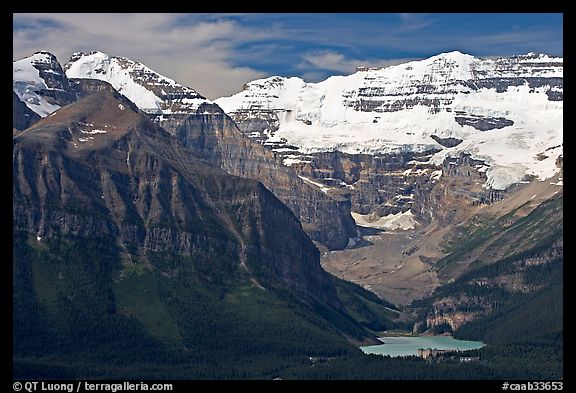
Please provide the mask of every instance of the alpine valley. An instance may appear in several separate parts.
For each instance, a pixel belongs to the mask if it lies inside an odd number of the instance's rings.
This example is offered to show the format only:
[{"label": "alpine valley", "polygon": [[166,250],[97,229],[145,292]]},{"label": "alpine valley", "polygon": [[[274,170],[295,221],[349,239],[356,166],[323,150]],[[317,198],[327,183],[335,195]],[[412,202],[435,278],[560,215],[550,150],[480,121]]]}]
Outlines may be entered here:
[{"label": "alpine valley", "polygon": [[[559,380],[563,378],[563,59],[535,53],[487,60],[455,51],[385,68],[358,67],[355,73],[310,84],[299,78],[276,76],[247,83],[242,92],[213,101],[138,62],[100,52],[75,53],[64,66],[47,51],[13,62],[13,378],[18,379],[501,379]],[[384,332],[400,334],[445,334],[486,343],[485,348],[435,359],[397,358],[364,354],[358,346],[376,344]]]}]

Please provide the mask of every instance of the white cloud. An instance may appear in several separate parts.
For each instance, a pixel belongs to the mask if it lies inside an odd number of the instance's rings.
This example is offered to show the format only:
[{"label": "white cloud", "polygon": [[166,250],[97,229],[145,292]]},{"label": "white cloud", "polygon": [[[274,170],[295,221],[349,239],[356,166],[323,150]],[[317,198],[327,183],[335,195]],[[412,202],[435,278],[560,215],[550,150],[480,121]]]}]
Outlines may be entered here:
[{"label": "white cloud", "polygon": [[[26,28],[15,28],[13,34],[13,60],[26,57],[39,50],[47,50],[55,54],[61,63],[65,64],[73,52],[97,50],[113,55],[123,56],[142,62],[154,70],[196,90],[211,99],[237,92],[247,81],[265,76],[264,72],[248,67],[240,67],[233,64],[236,46],[241,43],[260,39],[266,35],[266,31],[246,28],[229,20],[215,19],[210,21],[198,19],[182,23],[183,14],[14,14],[14,26],[26,25]],[[185,17],[194,19],[194,15]]]},{"label": "white cloud", "polygon": [[305,53],[302,57],[303,61],[299,64],[299,68],[303,69],[312,68],[318,68],[331,71],[336,71],[342,73],[354,73],[357,66],[385,67],[403,63],[416,59],[412,58],[386,59],[362,59],[364,60],[346,58],[343,54],[328,50],[323,50],[321,51],[312,51]]}]

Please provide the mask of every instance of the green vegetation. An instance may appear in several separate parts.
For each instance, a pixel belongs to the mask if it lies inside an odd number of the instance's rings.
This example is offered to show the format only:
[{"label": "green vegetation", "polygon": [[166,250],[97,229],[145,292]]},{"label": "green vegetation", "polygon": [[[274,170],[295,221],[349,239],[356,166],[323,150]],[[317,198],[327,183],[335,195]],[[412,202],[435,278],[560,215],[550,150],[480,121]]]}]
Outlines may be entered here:
[{"label": "green vegetation", "polygon": [[[394,359],[377,355],[365,355],[346,341],[336,328],[359,334],[359,326],[377,329],[394,325],[395,313],[388,304],[355,285],[333,278],[340,298],[352,317],[319,303],[312,308],[279,291],[255,288],[233,261],[199,254],[193,257],[151,253],[146,260],[135,258],[134,266],[121,265],[119,251],[104,239],[68,238],[40,243],[23,233],[16,233],[14,239],[14,378],[23,378],[242,379],[247,378],[268,379],[278,376],[284,379],[401,379],[558,378],[561,373],[556,365],[561,358],[562,331],[557,329],[558,319],[547,319],[545,310],[561,310],[561,303],[551,307],[562,286],[549,293],[544,291],[523,302],[509,303],[495,314],[467,325],[456,333],[457,337],[483,340],[492,345],[478,352],[482,362],[472,365],[457,363],[428,363],[416,358]],[[539,335],[538,331],[519,330],[532,311],[540,314],[535,323],[544,326],[549,335]],[[504,332],[528,338],[523,341],[510,341]],[[541,285],[531,272],[532,282]]]},{"label": "green vegetation", "polygon": [[[330,323],[313,313],[310,307],[277,291],[259,289],[252,284],[238,267],[238,262],[233,253],[215,255],[198,253],[192,257],[151,253],[145,258],[132,258],[134,262],[122,265],[119,261],[124,260],[110,239],[91,239],[71,237],[38,241],[21,232],[14,235],[14,376],[20,378],[103,378],[268,378],[288,368],[308,364],[310,357],[339,357],[359,352]],[[339,323],[358,329],[356,322],[333,310]],[[326,305],[316,304],[327,313],[331,308]],[[355,331],[362,336],[367,332]]]},{"label": "green vegetation", "polygon": [[152,272],[138,274],[133,274],[117,282],[113,287],[115,300],[118,313],[127,317],[136,319],[144,328],[149,335],[154,338],[165,343],[181,343],[182,339],[177,326],[174,320],[164,307],[158,293],[158,288]]},{"label": "green vegetation", "polygon": [[[13,328],[14,378],[221,379],[270,379],[274,377],[306,379],[560,379],[563,372],[562,281],[563,257],[554,250],[562,235],[561,225],[546,229],[544,239],[490,264],[480,264],[454,281],[439,288],[433,297],[412,304],[425,315],[435,298],[463,296],[481,301],[456,305],[457,311],[479,312],[485,309],[491,311],[453,332],[457,338],[485,341],[488,346],[473,353],[481,358],[477,364],[464,364],[456,362],[430,363],[416,358],[394,359],[377,355],[365,355],[345,338],[360,340],[372,332],[410,326],[397,322],[398,313],[395,307],[356,285],[330,277],[344,309],[338,309],[317,300],[297,298],[294,293],[276,282],[254,254],[248,254],[250,273],[240,267],[237,248],[231,246],[214,253],[211,248],[196,248],[190,257],[166,252],[127,256],[110,238],[48,237],[39,241],[24,232],[15,232],[13,242],[14,323]],[[504,287],[477,283],[514,275],[529,291],[512,291]],[[266,289],[261,289],[252,283],[255,276]],[[449,331],[448,326],[438,326],[437,333]],[[533,227],[530,219],[518,227]],[[548,209],[558,206],[553,203],[542,207]]]},{"label": "green vegetation", "polygon": [[375,332],[386,330],[395,326],[395,321],[398,317],[400,313],[393,311],[397,307],[379,298],[373,293],[368,291],[356,284],[342,280],[332,276],[332,279],[337,289],[337,293],[348,314],[352,316],[357,323]]},{"label": "green vegetation", "polygon": [[[562,250],[563,236],[562,215],[562,198],[555,198],[542,204],[528,215],[510,223],[507,230],[500,234],[501,227],[495,226],[491,232],[485,228],[481,230],[483,240],[500,236],[494,244],[500,244],[522,238],[515,243],[516,249],[505,257],[490,263],[474,264],[472,269],[458,277],[455,281],[439,287],[430,298],[413,302],[411,306],[419,311],[419,319],[423,320],[430,311],[435,300],[447,298],[457,299],[459,304],[454,311],[476,312],[478,317],[462,326],[453,333],[456,338],[483,341],[489,345],[478,351],[483,363],[491,370],[496,370],[506,377],[511,376],[520,379],[559,379],[563,377],[563,259]],[[461,246],[452,248],[459,251],[444,260],[446,264],[455,261],[453,255],[465,254],[472,243],[465,238]],[[480,238],[477,232],[469,236],[476,239]]]},{"label": "green vegetation", "polygon": [[519,250],[524,250],[549,244],[552,240],[562,236],[563,198],[559,196],[544,202],[529,214],[523,217],[516,214],[523,206],[517,208],[505,215],[497,218],[491,217],[477,216],[470,220],[468,224],[457,229],[450,239],[444,242],[444,251],[450,253],[436,264],[434,268],[442,278],[448,278],[457,267],[458,263],[464,261],[472,262],[471,268],[493,263],[488,257],[482,256],[482,260],[467,261],[467,256],[476,251],[480,251],[485,255],[500,255],[499,259],[517,254]]}]

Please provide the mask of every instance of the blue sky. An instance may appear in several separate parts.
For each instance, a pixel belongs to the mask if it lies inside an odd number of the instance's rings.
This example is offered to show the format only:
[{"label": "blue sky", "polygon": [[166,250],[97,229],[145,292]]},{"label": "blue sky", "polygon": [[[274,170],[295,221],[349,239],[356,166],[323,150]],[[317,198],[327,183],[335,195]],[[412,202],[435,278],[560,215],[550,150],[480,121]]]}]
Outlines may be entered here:
[{"label": "blue sky", "polygon": [[507,56],[532,52],[563,56],[563,14],[516,14],[441,13],[423,14],[385,14],[381,13],[359,14],[87,14],[13,14],[13,59],[18,60],[38,50],[49,50],[64,64],[73,52],[97,50],[137,60],[212,99],[239,91],[247,81],[272,75],[299,76],[308,81],[319,81],[331,75],[351,74],[358,65],[384,66],[427,57],[443,52],[455,50],[481,57]]}]

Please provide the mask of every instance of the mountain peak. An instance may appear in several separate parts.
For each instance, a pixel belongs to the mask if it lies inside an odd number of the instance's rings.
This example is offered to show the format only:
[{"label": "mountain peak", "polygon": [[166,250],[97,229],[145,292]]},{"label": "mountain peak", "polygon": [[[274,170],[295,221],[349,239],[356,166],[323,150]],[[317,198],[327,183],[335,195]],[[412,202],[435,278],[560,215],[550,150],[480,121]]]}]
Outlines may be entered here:
[{"label": "mountain peak", "polygon": [[123,96],[115,91],[101,90],[85,97],[45,117],[17,136],[18,140],[25,143],[33,143],[37,142],[51,149],[62,150],[72,154],[109,145],[110,141],[118,139],[132,129],[149,120],[139,112],[137,107]]},{"label": "mountain peak", "polygon": [[13,62],[13,90],[21,101],[25,103],[31,110],[42,117],[47,115],[53,112],[62,106],[66,105],[73,101],[75,97],[70,93],[70,86],[65,74],[55,55],[47,51],[39,51],[30,56]]},{"label": "mountain peak", "polygon": [[48,51],[43,50],[35,52],[30,58],[35,63],[45,63],[49,64],[55,62],[57,62],[57,59],[55,55]]},{"label": "mountain peak", "polygon": [[555,63],[559,65],[563,63],[563,58],[556,56],[551,56],[547,54],[541,53],[538,54],[534,52],[530,52],[521,55],[513,56],[512,58],[520,60],[521,62],[530,63]]},{"label": "mountain peak", "polygon": [[430,57],[429,60],[443,59],[458,62],[465,62],[470,61],[475,59],[474,55],[466,54],[457,50],[446,52]]},{"label": "mountain peak", "polygon": [[69,62],[65,65],[66,75],[70,78],[84,78],[104,80],[135,103],[140,109],[149,114],[155,115],[172,114],[191,114],[196,112],[201,104],[210,102],[194,90],[179,84],[173,80],[160,74],[141,63],[124,57],[113,56],[97,51],[87,53],[81,52],[74,53]]},{"label": "mountain peak", "polygon": [[472,55],[464,53],[458,50],[452,50],[454,51],[443,52],[435,56],[442,57],[473,57]]}]

